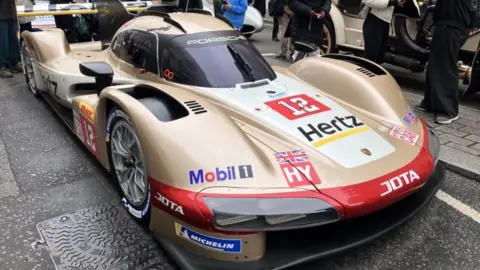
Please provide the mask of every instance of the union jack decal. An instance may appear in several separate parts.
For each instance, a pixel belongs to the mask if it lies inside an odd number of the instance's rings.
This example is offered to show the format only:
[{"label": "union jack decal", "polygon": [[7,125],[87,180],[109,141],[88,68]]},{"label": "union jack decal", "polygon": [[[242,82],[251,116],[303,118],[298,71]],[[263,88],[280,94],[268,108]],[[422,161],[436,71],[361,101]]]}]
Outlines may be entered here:
[{"label": "union jack decal", "polygon": [[281,164],[293,163],[304,162],[308,161],[308,157],[305,152],[304,150],[294,150],[290,151],[280,152],[275,153],[275,156],[278,163]]}]

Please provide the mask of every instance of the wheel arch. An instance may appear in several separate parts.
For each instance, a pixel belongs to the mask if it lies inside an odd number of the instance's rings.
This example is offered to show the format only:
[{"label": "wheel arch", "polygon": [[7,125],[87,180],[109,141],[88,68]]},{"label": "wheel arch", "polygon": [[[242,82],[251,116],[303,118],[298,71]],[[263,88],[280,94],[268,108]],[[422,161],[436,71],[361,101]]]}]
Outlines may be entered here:
[{"label": "wheel arch", "polygon": [[[173,97],[165,92],[155,87],[145,84],[133,85],[106,88],[100,95],[96,110],[97,114],[97,130],[102,131],[97,133],[97,141],[106,143],[99,143],[101,153],[104,153],[100,160],[104,167],[110,170],[110,165],[108,161],[107,144],[109,139],[107,130],[109,115],[113,108],[117,106],[124,110],[128,116],[136,130],[151,126],[157,121],[164,122],[171,122],[188,116],[189,112],[186,107]],[[144,142],[145,136],[139,135],[141,145]]]}]

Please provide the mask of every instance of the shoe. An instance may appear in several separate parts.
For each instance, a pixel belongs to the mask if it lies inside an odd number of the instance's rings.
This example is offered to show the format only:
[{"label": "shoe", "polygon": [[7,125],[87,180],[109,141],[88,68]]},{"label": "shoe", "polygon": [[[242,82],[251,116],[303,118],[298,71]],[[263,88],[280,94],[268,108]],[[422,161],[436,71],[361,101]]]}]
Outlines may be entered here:
[{"label": "shoe", "polygon": [[425,107],[423,103],[421,103],[415,106],[415,108],[416,110],[424,112],[428,112],[428,111]]},{"label": "shoe", "polygon": [[459,117],[458,115],[454,117],[440,116],[436,116],[436,118],[435,122],[439,124],[449,124],[458,119]]},{"label": "shoe", "polygon": [[272,41],[279,42],[280,40],[276,37],[274,37],[273,36]]},{"label": "shoe", "polygon": [[13,73],[22,73],[24,72],[22,64],[20,62],[10,68],[10,72]]},{"label": "shoe", "polygon": [[13,76],[9,69],[5,68],[0,68],[0,77],[3,78],[12,78]]},{"label": "shoe", "polygon": [[280,55],[276,55],[275,58],[281,59],[285,59],[286,61],[287,58],[285,54],[278,54]]}]

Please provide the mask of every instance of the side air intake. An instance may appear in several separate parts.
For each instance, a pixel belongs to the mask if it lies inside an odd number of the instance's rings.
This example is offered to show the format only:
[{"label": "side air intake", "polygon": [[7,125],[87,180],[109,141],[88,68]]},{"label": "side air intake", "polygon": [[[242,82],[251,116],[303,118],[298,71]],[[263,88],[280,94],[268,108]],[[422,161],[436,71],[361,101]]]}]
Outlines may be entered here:
[{"label": "side air intake", "polygon": [[187,101],[183,103],[195,114],[207,113],[207,109],[206,111],[205,108],[196,101]]}]

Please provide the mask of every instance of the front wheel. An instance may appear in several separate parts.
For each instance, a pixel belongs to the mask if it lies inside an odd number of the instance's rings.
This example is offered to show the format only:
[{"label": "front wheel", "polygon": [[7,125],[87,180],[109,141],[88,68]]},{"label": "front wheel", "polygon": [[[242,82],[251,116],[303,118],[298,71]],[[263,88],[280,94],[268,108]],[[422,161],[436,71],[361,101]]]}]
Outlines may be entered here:
[{"label": "front wheel", "polygon": [[39,97],[39,92],[36,85],[35,75],[33,67],[32,60],[27,47],[23,41],[22,44],[22,51],[23,65],[25,73],[25,80],[31,92],[35,97]]},{"label": "front wheel", "polygon": [[150,219],[151,202],[150,192],[145,159],[140,142],[137,136],[132,123],[127,114],[119,107],[115,107],[110,111],[107,123],[107,148],[110,165],[110,172],[113,179],[119,186],[123,197],[122,201],[130,214],[143,225],[148,226]]}]

